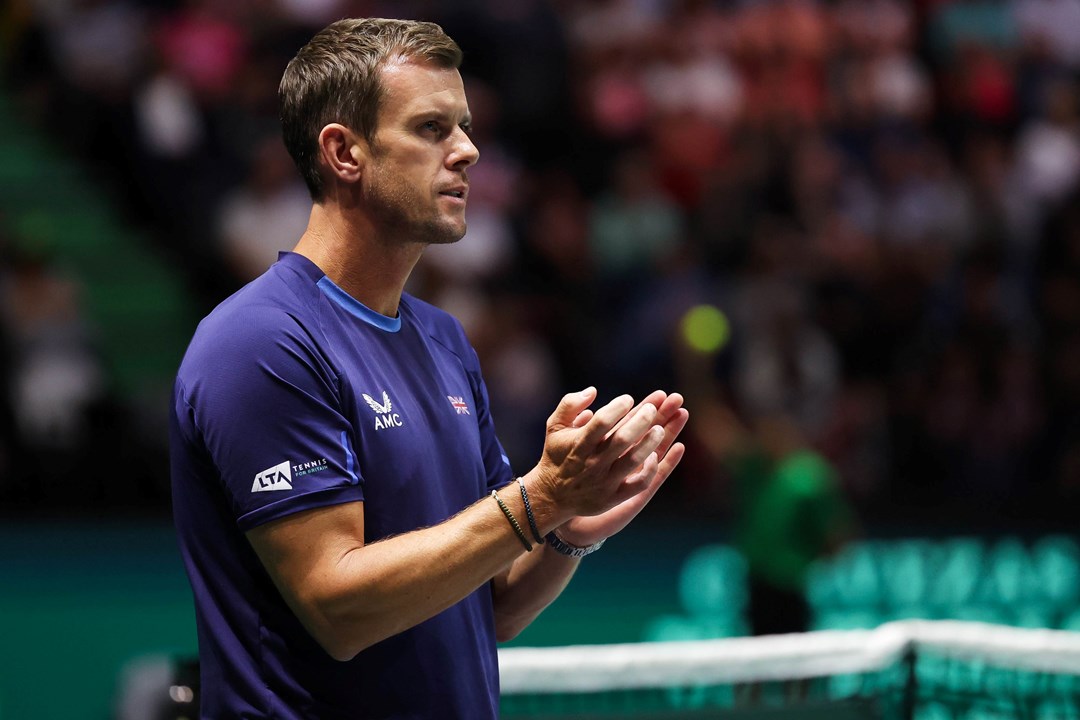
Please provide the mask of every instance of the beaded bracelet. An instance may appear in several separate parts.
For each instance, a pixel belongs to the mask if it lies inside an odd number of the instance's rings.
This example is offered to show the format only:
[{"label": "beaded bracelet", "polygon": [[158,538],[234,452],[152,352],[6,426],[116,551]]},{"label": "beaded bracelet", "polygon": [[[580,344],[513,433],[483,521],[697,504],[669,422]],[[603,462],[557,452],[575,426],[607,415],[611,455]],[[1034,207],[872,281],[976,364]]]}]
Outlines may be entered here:
[{"label": "beaded bracelet", "polygon": [[544,544],[544,538],[540,533],[531,508],[531,504],[528,497],[525,485],[522,478],[518,477],[517,479],[526,513],[529,526],[536,543],[540,545]]},{"label": "beaded bracelet", "polygon": [[503,513],[511,525],[522,544],[527,552],[531,552],[532,546],[529,542],[520,525],[510,510],[506,505],[499,497],[496,490],[492,490],[491,494],[498,504]]}]

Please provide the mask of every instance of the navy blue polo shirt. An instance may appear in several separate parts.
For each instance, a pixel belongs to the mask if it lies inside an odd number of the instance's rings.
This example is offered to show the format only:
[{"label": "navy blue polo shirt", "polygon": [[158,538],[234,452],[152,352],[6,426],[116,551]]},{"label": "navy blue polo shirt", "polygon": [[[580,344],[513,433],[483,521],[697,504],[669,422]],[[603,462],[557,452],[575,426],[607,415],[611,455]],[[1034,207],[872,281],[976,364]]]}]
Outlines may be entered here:
[{"label": "navy blue polo shirt", "polygon": [[346,294],[305,257],[285,252],[273,267],[218,306],[199,326],[179,368],[172,406],[170,449],[174,514],[181,551],[193,590],[201,666],[202,715],[209,718],[492,718],[498,715],[498,672],[490,584],[486,584],[449,609],[411,629],[379,643],[346,662],[334,661],[311,637],[285,603],[244,535],[247,530],[295,512],[363,500],[366,542],[440,523],[514,478],[495,433],[477,357],[456,319],[406,294],[395,319],[379,315]]}]

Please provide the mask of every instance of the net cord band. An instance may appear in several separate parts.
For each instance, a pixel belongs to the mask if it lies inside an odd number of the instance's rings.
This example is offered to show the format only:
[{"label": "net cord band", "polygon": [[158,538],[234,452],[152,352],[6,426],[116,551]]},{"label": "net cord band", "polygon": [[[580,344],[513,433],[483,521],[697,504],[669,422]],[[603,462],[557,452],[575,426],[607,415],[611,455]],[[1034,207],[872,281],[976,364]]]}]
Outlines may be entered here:
[{"label": "net cord band", "polygon": [[708,640],[539,648],[525,647],[499,648],[502,693],[507,694],[580,692],[702,685],[714,685],[761,680],[789,680],[838,674],[875,672],[903,659],[909,652],[929,652],[954,659],[977,660],[1002,667],[1046,673],[1080,675],[1080,633],[1058,630],[1016,628],[977,622],[908,620],[884,624],[875,630],[823,631],[792,635]]}]

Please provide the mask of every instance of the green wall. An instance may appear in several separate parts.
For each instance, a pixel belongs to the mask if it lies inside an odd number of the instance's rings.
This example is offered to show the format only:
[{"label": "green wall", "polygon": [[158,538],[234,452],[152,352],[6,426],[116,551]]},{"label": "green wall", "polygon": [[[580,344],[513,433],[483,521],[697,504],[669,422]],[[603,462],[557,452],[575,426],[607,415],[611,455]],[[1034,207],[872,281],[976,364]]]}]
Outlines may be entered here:
[{"label": "green wall", "polygon": [[[139,657],[157,655],[185,656],[197,651],[190,594],[169,522],[111,520],[107,522],[3,523],[0,532],[0,720],[104,720],[110,717],[118,674],[125,663]],[[710,540],[707,529],[642,525],[610,540],[602,552],[584,562],[569,590],[514,644],[541,645],[635,641],[641,639],[646,624],[658,614],[680,612],[676,587],[681,557],[696,545]]]},{"label": "green wall", "polygon": [[0,672],[0,716],[3,720],[102,719],[110,717],[116,677],[123,664],[134,657],[149,654],[187,654],[195,651],[190,594],[169,525],[141,522],[18,524],[6,522],[0,529]]}]

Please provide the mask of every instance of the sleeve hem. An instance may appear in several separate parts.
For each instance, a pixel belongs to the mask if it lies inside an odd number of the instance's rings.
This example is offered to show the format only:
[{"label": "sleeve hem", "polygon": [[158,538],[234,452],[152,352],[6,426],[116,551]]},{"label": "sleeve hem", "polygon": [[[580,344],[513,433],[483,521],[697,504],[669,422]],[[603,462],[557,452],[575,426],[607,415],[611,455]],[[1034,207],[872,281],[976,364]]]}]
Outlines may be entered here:
[{"label": "sleeve hem", "polygon": [[356,485],[350,485],[316,490],[300,496],[293,495],[263,506],[239,517],[237,521],[239,528],[245,532],[265,523],[307,510],[352,502],[362,502],[364,499],[362,489]]}]

